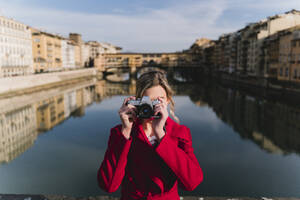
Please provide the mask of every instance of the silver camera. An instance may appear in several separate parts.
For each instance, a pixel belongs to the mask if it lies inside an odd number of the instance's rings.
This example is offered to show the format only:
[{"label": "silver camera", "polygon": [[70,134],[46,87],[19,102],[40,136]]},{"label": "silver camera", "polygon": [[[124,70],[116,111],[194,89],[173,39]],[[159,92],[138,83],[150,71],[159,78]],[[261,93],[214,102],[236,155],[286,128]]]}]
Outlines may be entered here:
[{"label": "silver camera", "polygon": [[130,100],[126,103],[129,104],[133,105],[137,108],[137,112],[136,114],[138,118],[140,118],[147,119],[152,117],[156,118],[160,118],[160,113],[157,114],[159,115],[154,115],[154,106],[160,103],[160,101],[159,100],[155,100],[151,101],[149,96],[144,96],[141,98],[136,99],[138,100]]}]

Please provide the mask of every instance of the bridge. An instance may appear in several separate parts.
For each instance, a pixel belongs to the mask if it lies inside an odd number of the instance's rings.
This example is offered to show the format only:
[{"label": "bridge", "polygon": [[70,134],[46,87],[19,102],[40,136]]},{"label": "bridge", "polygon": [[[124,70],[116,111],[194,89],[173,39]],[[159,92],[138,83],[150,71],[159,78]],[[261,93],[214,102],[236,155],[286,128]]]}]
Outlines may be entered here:
[{"label": "bridge", "polygon": [[122,70],[125,72],[129,72],[131,77],[136,77],[140,70],[146,68],[148,69],[152,67],[158,68],[165,71],[169,68],[189,66],[187,67],[199,67],[195,62],[195,55],[190,53],[176,52],[174,53],[128,53],[106,54],[102,54],[98,55],[94,62],[94,65],[97,70],[104,73],[104,75],[115,73],[118,69],[118,71]]}]

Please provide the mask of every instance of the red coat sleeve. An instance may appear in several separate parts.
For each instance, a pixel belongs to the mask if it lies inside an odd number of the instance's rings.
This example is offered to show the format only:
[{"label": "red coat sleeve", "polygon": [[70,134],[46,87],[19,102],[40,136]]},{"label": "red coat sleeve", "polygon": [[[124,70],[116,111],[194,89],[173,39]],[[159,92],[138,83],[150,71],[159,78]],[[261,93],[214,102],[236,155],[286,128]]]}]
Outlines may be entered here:
[{"label": "red coat sleeve", "polygon": [[118,125],[111,129],[107,149],[105,153],[104,158],[99,169],[98,168],[97,178],[99,187],[106,191],[110,193],[116,191],[121,184],[125,173],[125,169],[127,162],[127,157],[132,141],[132,136],[128,139],[122,134],[121,129],[121,125]]},{"label": "red coat sleeve", "polygon": [[203,173],[201,168],[193,152],[192,141],[191,132],[190,134],[190,129],[183,125],[181,127],[180,134],[187,134],[183,138],[179,138],[180,140],[178,146],[175,141],[171,138],[169,133],[167,132],[160,142],[156,148],[156,151],[160,156],[173,171],[177,176],[179,181],[179,185],[182,189],[190,191],[194,190],[203,180]]}]

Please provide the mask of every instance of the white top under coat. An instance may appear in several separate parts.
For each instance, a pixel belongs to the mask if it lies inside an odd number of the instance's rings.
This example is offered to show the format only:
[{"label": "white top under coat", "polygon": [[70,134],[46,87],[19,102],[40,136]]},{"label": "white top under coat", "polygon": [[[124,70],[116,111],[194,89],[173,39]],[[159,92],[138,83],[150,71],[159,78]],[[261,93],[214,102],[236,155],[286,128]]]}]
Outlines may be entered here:
[{"label": "white top under coat", "polygon": [[148,136],[147,135],[148,139],[152,145],[156,143],[157,141],[157,139],[155,135],[154,135],[150,137]]}]

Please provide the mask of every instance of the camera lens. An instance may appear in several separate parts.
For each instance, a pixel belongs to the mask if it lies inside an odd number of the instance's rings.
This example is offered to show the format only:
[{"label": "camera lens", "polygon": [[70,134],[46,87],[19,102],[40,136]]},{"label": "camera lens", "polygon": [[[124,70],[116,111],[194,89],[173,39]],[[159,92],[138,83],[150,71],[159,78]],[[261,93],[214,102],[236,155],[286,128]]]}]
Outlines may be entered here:
[{"label": "camera lens", "polygon": [[147,108],[144,108],[142,112],[144,113],[148,113],[149,111],[150,110],[146,107]]},{"label": "camera lens", "polygon": [[152,107],[148,104],[143,104],[142,106],[141,104],[139,111],[140,109],[139,116],[142,118],[150,118],[152,115]]}]

